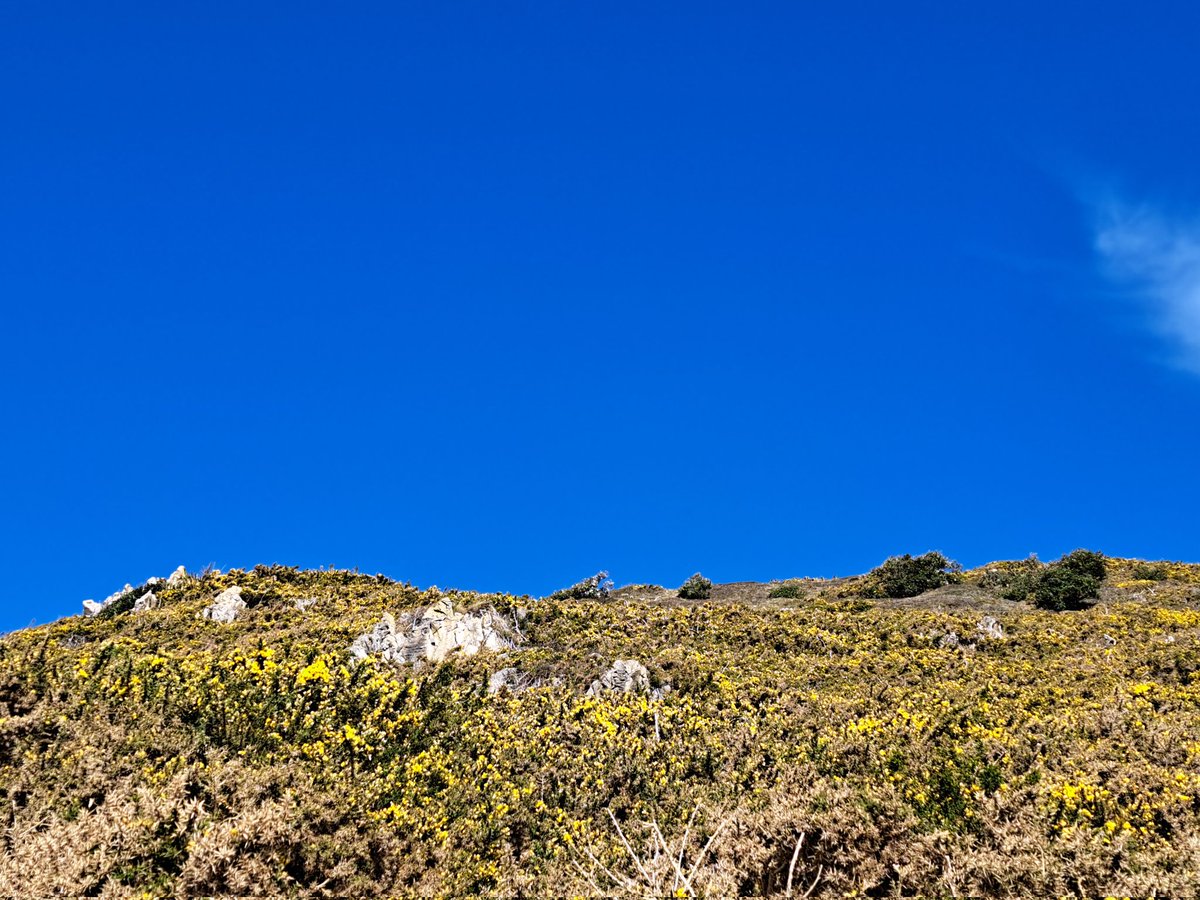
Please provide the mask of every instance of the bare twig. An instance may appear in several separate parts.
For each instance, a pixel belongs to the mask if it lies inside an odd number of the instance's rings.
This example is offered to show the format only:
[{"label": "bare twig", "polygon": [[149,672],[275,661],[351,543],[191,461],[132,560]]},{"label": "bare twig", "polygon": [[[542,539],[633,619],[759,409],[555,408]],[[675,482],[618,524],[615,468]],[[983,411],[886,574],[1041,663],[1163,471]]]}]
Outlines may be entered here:
[{"label": "bare twig", "polygon": [[[595,866],[599,867],[613,882],[629,890],[635,886],[633,881],[612,871],[600,861],[588,848],[584,848],[585,853]],[[576,859],[571,861],[597,891],[604,893],[603,889],[596,883],[593,875],[586,872]]]},{"label": "bare twig", "polygon": [[944,861],[945,867],[943,877],[947,884],[952,898],[957,898],[958,896],[953,883],[953,869],[948,855],[944,855]]},{"label": "bare twig", "polygon": [[726,818],[714,831],[693,864],[688,873],[688,879],[691,880],[694,876],[711,846],[725,826],[729,824],[730,820]]},{"label": "bare twig", "polygon": [[790,898],[792,894],[793,877],[796,865],[806,836],[806,832],[802,832],[795,846],[794,852],[790,862],[786,886],[785,897]]},{"label": "bare twig", "polygon": [[651,820],[650,824],[658,840],[662,846],[665,855],[675,869],[675,880],[673,886],[673,890],[678,887],[678,882],[682,878],[686,890],[691,897],[695,894],[689,879],[683,873],[680,864],[677,863],[656,821]]},{"label": "bare twig", "polygon": [[[681,840],[676,865],[677,877],[682,874],[682,866],[683,858],[692,826],[701,804],[698,802],[689,819],[683,836]],[[673,883],[672,890],[678,887],[678,879]]]},{"label": "bare twig", "polygon": [[652,886],[654,882],[646,871],[640,859],[633,849],[616,819],[610,806],[606,811],[627,851],[632,858],[637,868],[645,880],[646,886]]},{"label": "bare twig", "polygon": [[814,891],[820,881],[823,871],[823,864],[818,866],[818,871],[814,880],[810,886],[801,897],[801,900],[806,900]]}]

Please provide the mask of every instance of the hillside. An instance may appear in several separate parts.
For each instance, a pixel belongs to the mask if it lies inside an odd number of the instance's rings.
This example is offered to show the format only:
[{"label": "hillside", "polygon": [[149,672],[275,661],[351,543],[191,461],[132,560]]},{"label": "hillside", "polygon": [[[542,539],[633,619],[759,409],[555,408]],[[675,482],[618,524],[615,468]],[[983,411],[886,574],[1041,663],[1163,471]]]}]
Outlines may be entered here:
[{"label": "hillside", "polygon": [[108,607],[0,639],[0,896],[589,896],[1200,896],[1200,566],[1107,559],[1097,602],[1058,613],[1012,597],[1011,581],[1039,563],[1001,563],[943,577],[941,586],[908,598],[888,598],[878,577],[714,586],[709,598],[682,600],[674,590],[642,585],[606,592],[599,578],[569,596],[543,599],[414,588],[380,576],[279,567],[175,576],[116,596]]}]

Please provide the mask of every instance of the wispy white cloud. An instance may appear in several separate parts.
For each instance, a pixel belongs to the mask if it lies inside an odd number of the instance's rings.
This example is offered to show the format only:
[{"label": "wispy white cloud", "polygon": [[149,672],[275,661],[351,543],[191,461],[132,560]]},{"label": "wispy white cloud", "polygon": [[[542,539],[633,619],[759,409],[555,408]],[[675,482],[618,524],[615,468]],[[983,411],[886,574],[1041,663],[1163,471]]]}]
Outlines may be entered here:
[{"label": "wispy white cloud", "polygon": [[1125,288],[1146,313],[1148,324],[1171,345],[1176,364],[1200,376],[1200,219],[1185,219],[1172,216],[1158,209],[1109,203],[1102,208],[1097,221],[1095,245],[1107,276]]}]

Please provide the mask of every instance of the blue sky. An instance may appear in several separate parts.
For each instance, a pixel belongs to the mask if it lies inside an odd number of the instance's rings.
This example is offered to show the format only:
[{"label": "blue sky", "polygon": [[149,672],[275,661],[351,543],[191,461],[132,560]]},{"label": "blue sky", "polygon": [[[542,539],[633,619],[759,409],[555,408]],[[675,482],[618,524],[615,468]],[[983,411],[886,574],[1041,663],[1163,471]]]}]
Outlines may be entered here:
[{"label": "blue sky", "polygon": [[2,630],[77,612],[80,601],[173,569],[270,563],[356,567],[416,583],[541,594],[606,567],[618,582],[679,583],[698,568],[717,581],[859,573],[892,554],[937,548],[967,564],[1088,547],[1119,555],[1196,559],[1200,428],[1200,8],[1192,4],[557,4],[44,4],[9,5],[0,15],[0,197],[0,345]]}]

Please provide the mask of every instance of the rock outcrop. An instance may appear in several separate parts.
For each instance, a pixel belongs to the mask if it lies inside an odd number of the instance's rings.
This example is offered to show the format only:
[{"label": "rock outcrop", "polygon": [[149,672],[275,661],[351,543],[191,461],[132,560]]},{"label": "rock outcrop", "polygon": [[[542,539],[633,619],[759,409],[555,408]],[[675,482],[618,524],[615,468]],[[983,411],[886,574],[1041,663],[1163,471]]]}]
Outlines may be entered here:
[{"label": "rock outcrop", "polygon": [[[184,566],[179,566],[168,579],[153,576],[136,589],[128,582],[122,589],[110,595],[103,601],[99,602],[89,599],[83,601],[83,614],[88,617],[93,617],[105,611],[115,603],[132,593],[143,588],[152,588],[157,585],[165,585],[169,587],[175,587],[181,584],[188,577]],[[132,612],[143,612],[158,605],[159,599],[152,591],[147,591],[136,599],[132,608]],[[152,596],[150,600],[142,601],[146,595]]]},{"label": "rock outcrop", "polygon": [[226,624],[232,623],[247,606],[246,602],[242,597],[242,587],[233,586],[220,593],[215,599],[212,604],[204,609],[202,613],[203,618]]},{"label": "rock outcrop", "polygon": [[372,630],[359,636],[350,647],[350,655],[357,661],[376,654],[388,662],[400,665],[425,661],[438,663],[453,653],[473,655],[483,650],[504,650],[516,645],[511,636],[511,629],[494,609],[489,608],[472,613],[456,611],[449,598],[443,598],[422,612],[409,617],[402,625],[398,625],[394,616],[387,612]]},{"label": "rock outcrop", "polygon": [[998,620],[992,616],[988,615],[983,617],[977,625],[976,630],[980,637],[995,640],[1002,640],[1005,636],[1004,628]]},{"label": "rock outcrop", "polygon": [[957,633],[953,631],[948,631],[938,639],[937,646],[942,649],[955,649],[959,648],[961,642]]},{"label": "rock outcrop", "polygon": [[531,679],[513,667],[507,667],[492,674],[489,679],[488,688],[488,694],[495,694],[505,689],[511,693],[518,693],[530,686]]},{"label": "rock outcrop", "polygon": [[89,599],[83,601],[84,615],[90,617],[95,616],[107,609],[124,596],[134,590],[133,586],[127,583],[122,589],[110,595],[104,600],[99,602]]},{"label": "rock outcrop", "polygon": [[587,693],[590,697],[606,692],[631,693],[650,693],[649,673],[643,665],[635,660],[618,660],[598,679],[593,681]]},{"label": "rock outcrop", "polygon": [[144,613],[150,610],[158,608],[161,602],[153,591],[150,591],[137,598],[133,605],[132,612],[136,614]]}]

